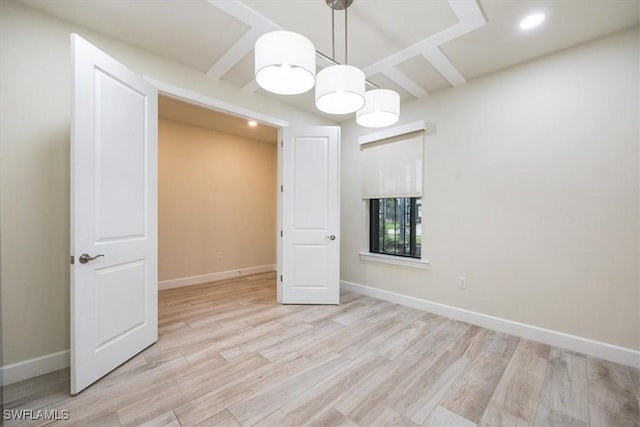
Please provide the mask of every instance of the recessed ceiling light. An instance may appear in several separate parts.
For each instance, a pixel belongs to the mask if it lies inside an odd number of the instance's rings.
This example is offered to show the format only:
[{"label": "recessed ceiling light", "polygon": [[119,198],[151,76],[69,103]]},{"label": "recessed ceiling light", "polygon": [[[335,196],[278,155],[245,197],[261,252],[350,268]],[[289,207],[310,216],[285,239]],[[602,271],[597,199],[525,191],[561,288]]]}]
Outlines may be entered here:
[{"label": "recessed ceiling light", "polygon": [[256,121],[252,120],[251,120],[247,122],[250,127],[256,127],[258,123]]},{"label": "recessed ceiling light", "polygon": [[524,30],[528,30],[538,26],[544,21],[545,15],[541,13],[536,13],[531,15],[530,15],[521,20],[520,25],[520,29]]}]

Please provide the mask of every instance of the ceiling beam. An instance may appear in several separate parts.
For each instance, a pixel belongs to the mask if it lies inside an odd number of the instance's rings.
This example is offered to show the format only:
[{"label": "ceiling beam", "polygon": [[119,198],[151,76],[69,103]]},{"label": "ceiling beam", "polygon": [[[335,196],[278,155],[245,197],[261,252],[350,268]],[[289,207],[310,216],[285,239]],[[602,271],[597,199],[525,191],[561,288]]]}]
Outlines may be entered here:
[{"label": "ceiling beam", "polygon": [[217,79],[219,79],[223,76],[249,53],[254,47],[256,41],[263,33],[262,31],[256,28],[251,28],[243,34],[243,35],[232,47],[225,52],[207,72],[207,76]]},{"label": "ceiling beam", "polygon": [[207,76],[217,79],[222,77],[253,49],[256,41],[261,35],[267,32],[282,29],[282,28],[246,5],[238,0],[208,0],[209,3],[224,12],[248,26],[249,28],[225,53],[207,72]]},{"label": "ceiling beam", "polygon": [[462,75],[454,66],[441,50],[440,48],[431,48],[433,49],[428,49],[422,52],[422,54],[440,73],[453,87],[456,87],[465,83],[466,83],[466,79]]},{"label": "ceiling beam", "polygon": [[426,96],[428,93],[421,86],[416,83],[402,72],[396,68],[390,67],[383,71],[384,74],[394,82],[414,96],[414,97],[419,98]]},{"label": "ceiling beam", "polygon": [[239,0],[206,0],[211,4],[231,16],[239,20],[252,28],[262,29],[265,31],[280,29],[282,28],[276,24]]},{"label": "ceiling beam", "polygon": [[461,36],[482,26],[486,25],[486,21],[477,1],[459,0],[449,0],[449,5],[460,22],[446,29],[410,46],[367,67],[363,70],[366,76],[371,76],[381,72],[388,76],[391,71],[393,75],[393,67],[419,55],[423,55],[445,79],[455,87],[467,81],[438,47],[443,44]]},{"label": "ceiling beam", "polygon": [[257,91],[260,87],[255,79],[255,78],[251,80],[244,86],[243,85],[243,90],[247,92],[253,92]]}]

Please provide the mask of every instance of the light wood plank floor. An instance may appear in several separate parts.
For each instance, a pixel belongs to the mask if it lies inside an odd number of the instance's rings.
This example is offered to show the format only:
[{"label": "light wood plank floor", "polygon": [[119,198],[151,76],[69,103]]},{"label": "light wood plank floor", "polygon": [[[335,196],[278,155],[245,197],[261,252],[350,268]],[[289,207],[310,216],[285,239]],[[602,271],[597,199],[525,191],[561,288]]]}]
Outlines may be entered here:
[{"label": "light wood plank floor", "polygon": [[[268,274],[159,292],[160,341],[77,396],[69,397],[68,369],[9,386],[5,389],[6,409],[67,410],[71,420],[49,425],[168,426],[461,426],[640,426],[640,375],[638,370],[352,293],[343,293],[341,306],[282,306],[275,303],[275,274]],[[7,425],[42,425],[42,421],[7,421]]]}]

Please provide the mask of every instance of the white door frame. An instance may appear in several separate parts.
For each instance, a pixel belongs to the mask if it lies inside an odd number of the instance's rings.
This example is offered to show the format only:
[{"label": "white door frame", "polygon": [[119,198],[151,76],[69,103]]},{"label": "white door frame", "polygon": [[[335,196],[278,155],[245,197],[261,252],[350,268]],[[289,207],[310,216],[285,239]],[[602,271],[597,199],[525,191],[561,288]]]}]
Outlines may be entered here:
[{"label": "white door frame", "polygon": [[[277,275],[281,274],[282,268],[282,244],[279,231],[282,227],[281,208],[282,202],[279,188],[282,182],[282,155],[281,151],[282,128],[291,125],[288,121],[252,110],[221,100],[204,95],[145,75],[143,78],[156,87],[159,93],[182,101],[200,106],[204,108],[217,111],[244,118],[254,120],[278,128],[277,167],[277,186],[274,190],[277,194],[277,221],[276,234],[277,250],[276,254]],[[277,303],[282,303],[281,293],[282,291],[282,285],[280,281],[276,280]]]}]

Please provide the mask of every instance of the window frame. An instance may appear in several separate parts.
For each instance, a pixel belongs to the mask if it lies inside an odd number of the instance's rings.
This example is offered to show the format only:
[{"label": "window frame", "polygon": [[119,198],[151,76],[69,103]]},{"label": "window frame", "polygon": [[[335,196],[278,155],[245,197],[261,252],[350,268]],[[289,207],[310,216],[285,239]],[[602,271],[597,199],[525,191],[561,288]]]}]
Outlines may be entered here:
[{"label": "window frame", "polygon": [[[422,260],[421,245],[420,246],[420,253],[416,253],[418,249],[417,240],[418,210],[418,199],[423,199],[420,197],[388,197],[386,198],[376,198],[368,199],[369,203],[369,253],[384,256],[405,258],[415,260]],[[405,206],[401,215],[406,217],[408,213],[409,234],[409,253],[396,253],[384,252],[384,243],[382,248],[380,248],[380,222],[381,218],[380,211],[380,204],[389,199],[393,199],[395,207],[396,217],[395,221],[397,222],[397,201],[402,198]],[[403,235],[402,247],[406,247],[406,231]],[[397,250],[398,245],[397,236],[394,244]],[[386,234],[383,226],[383,236],[387,235]],[[407,227],[405,225],[400,227]]]}]

